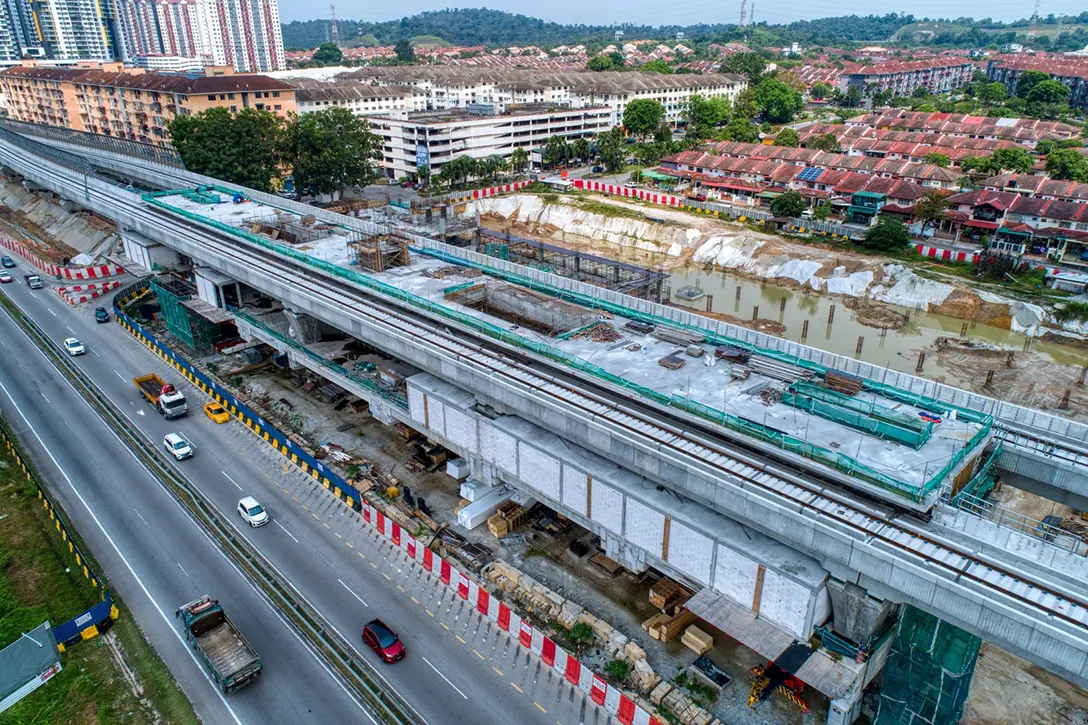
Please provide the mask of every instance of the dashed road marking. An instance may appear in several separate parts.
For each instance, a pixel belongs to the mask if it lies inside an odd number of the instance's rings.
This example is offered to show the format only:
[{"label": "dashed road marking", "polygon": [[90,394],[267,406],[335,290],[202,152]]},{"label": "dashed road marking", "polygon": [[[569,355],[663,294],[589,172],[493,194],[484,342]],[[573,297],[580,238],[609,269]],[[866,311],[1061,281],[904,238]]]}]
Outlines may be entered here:
[{"label": "dashed road marking", "polygon": [[534,705],[543,713],[547,714],[547,710],[538,703],[539,702],[534,701]]},{"label": "dashed road marking", "polygon": [[419,600],[412,596],[411,598],[414,603],[418,605],[419,604],[420,604]]},{"label": "dashed road marking", "polygon": [[519,686],[515,683],[511,682],[511,686],[519,692],[519,693],[524,694],[524,690]]},{"label": "dashed road marking", "polygon": [[450,627],[443,622],[440,622],[440,624],[445,630],[449,631]]},{"label": "dashed road marking", "polygon": [[474,654],[480,659],[483,660],[486,658],[480,652],[475,649],[473,649]]},{"label": "dashed road marking", "polygon": [[429,609],[425,609],[426,612],[429,616],[434,617],[435,615]]},{"label": "dashed road marking", "polygon": [[455,635],[456,639],[463,644],[467,644],[466,640],[465,640],[459,635]]},{"label": "dashed road marking", "polygon": [[493,666],[493,671],[501,677],[505,675],[504,674],[501,670],[496,667]]}]

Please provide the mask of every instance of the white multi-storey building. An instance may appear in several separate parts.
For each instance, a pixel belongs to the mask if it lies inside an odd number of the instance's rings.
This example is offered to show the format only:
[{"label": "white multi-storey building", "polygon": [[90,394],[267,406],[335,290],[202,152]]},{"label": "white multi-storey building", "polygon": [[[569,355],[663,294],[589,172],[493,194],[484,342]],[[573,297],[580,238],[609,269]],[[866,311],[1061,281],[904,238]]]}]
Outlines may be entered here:
[{"label": "white multi-storey building", "polygon": [[346,108],[356,115],[370,116],[401,112],[414,112],[426,110],[426,95],[414,88],[405,86],[383,86],[359,82],[328,82],[310,78],[303,78],[273,74],[296,88],[297,109],[300,115],[336,107]]},{"label": "white multi-storey building", "polygon": [[548,139],[556,135],[569,139],[588,138],[609,128],[610,109],[602,107],[575,108],[545,104],[505,107],[476,105],[472,110],[454,109],[410,113],[403,111],[371,118],[372,130],[384,139],[380,165],[386,174],[393,178],[407,177],[414,178],[419,167],[427,165],[433,175],[446,163],[460,156],[479,158],[494,156],[508,158],[517,147],[529,152],[543,147]]},{"label": "white multi-storey building", "polygon": [[157,0],[155,6],[157,22],[162,43],[162,54],[169,56],[177,56],[199,59],[214,64],[207,50],[201,47],[200,40],[197,0]]}]

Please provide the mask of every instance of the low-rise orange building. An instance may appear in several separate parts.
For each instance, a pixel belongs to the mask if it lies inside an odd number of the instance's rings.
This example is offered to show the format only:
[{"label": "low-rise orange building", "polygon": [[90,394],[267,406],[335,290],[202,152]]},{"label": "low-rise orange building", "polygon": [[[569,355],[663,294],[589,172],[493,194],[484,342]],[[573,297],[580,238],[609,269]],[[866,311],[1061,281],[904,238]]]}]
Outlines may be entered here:
[{"label": "low-rise orange building", "polygon": [[215,107],[224,107],[235,113],[245,108],[265,109],[281,117],[296,110],[295,90],[285,82],[262,75],[234,74],[230,68],[211,67],[201,76],[149,72],[141,68],[125,68],[120,63],[82,64],[76,67],[42,67],[31,61],[0,72],[0,92],[5,96],[8,117],[16,120],[83,131],[161,146],[169,145],[168,123],[178,115],[193,114]]}]

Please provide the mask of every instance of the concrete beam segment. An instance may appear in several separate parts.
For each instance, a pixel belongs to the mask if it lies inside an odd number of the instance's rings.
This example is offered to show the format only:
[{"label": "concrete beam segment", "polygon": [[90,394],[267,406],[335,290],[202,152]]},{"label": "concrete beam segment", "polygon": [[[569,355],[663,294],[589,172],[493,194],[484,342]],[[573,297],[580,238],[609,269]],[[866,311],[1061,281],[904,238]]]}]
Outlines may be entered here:
[{"label": "concrete beam segment", "polygon": [[[651,478],[690,495],[741,522],[819,558],[828,570],[843,572],[871,590],[896,599],[918,597],[917,605],[945,617],[942,607],[971,611],[970,587],[961,579],[901,552],[885,550],[861,532],[844,530],[843,526],[729,476],[700,461],[661,449],[661,445],[631,440],[628,432],[599,418],[587,422],[582,411],[543,397],[531,388],[489,374],[471,361],[453,357],[430,343],[368,319],[349,304],[339,304],[320,297],[298,283],[262,268],[256,257],[241,262],[226,253],[239,248],[237,244],[209,247],[199,242],[201,235],[174,222],[164,224],[159,216],[149,211],[135,194],[91,178],[88,206],[126,227],[161,240],[173,248],[319,318],[439,376],[471,390],[485,392],[544,427]],[[1088,631],[1061,620],[1042,618],[1038,610],[990,590],[980,608],[961,625],[1004,646],[1013,636],[1024,645],[1017,653],[1080,684],[1088,683]],[[84,176],[0,142],[0,161],[22,168],[27,177],[62,192],[83,188]],[[900,580],[947,580],[948,591],[939,598],[933,589],[900,586]],[[1026,637],[1023,627],[1007,629],[1000,626],[1003,617],[1012,613],[1032,624]],[[917,589],[918,595],[908,596],[901,588]],[[675,471],[681,475],[676,480],[662,477]]]},{"label": "concrete beam segment", "polygon": [[1088,510],[1088,478],[1083,467],[1048,454],[1044,451],[1031,450],[1019,446],[1005,444],[997,464],[1003,482],[1080,510]]}]

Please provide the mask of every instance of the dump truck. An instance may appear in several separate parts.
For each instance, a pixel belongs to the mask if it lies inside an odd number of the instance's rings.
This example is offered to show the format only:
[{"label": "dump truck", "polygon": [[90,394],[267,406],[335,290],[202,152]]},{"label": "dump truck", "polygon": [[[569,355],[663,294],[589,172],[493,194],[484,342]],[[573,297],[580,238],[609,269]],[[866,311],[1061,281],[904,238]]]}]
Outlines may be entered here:
[{"label": "dump truck", "polygon": [[165,382],[157,375],[152,373],[134,378],[134,383],[148,402],[162,415],[167,419],[173,419],[187,415],[188,410],[185,396],[172,385]]},{"label": "dump truck", "polygon": [[200,655],[213,678],[223,692],[229,694],[257,680],[262,668],[261,659],[227,616],[219,602],[206,595],[177,609],[176,615],[182,622],[187,640]]}]

